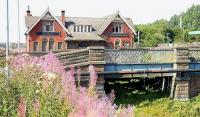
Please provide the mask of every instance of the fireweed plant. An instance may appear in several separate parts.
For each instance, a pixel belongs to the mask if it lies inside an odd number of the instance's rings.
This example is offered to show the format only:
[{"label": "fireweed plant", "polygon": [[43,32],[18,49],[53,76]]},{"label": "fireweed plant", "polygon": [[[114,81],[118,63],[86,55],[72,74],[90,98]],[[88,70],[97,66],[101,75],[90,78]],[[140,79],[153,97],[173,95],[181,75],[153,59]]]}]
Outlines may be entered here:
[{"label": "fireweed plant", "polygon": [[[79,83],[76,86],[74,75],[75,73],[80,74],[80,70],[75,71],[73,66],[69,72],[66,72],[64,66],[60,63],[58,59],[53,53],[48,53],[50,54],[40,57],[32,57],[26,54],[14,56],[9,59],[8,62],[13,73],[12,77],[9,79],[5,79],[4,75],[0,75],[0,116],[16,117],[64,117],[134,117],[133,107],[129,106],[126,108],[121,106],[117,107],[114,103],[115,96],[113,90],[107,97],[106,95],[99,97],[96,92],[96,88],[97,76],[94,69],[92,65],[89,67],[90,77],[89,88],[81,87]],[[80,76],[78,76],[78,82],[80,82]]]}]

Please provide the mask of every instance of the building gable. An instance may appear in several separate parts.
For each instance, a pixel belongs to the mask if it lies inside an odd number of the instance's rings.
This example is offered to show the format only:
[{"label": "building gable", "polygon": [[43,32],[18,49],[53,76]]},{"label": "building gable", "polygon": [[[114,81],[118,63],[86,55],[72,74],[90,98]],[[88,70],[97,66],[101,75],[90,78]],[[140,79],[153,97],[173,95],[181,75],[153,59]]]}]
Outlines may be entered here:
[{"label": "building gable", "polygon": [[47,9],[33,24],[33,25],[29,27],[29,28],[26,32],[25,34],[27,34],[42,20],[55,20],[57,23],[58,21],[58,24],[64,29],[62,30],[66,30],[64,31],[68,33],[66,34],[70,34],[70,33],[65,27],[53,14],[49,9]]},{"label": "building gable", "polygon": [[132,32],[136,35],[137,35],[135,29],[134,31],[133,27],[130,26],[126,20],[126,19],[121,16],[119,12],[116,12],[118,13],[108,16],[104,23],[101,27],[99,31],[98,32],[99,35],[102,35],[103,33],[109,26],[112,22],[124,22]]},{"label": "building gable", "polygon": [[40,19],[45,20],[55,20],[53,16],[52,16],[50,12],[48,12]]}]

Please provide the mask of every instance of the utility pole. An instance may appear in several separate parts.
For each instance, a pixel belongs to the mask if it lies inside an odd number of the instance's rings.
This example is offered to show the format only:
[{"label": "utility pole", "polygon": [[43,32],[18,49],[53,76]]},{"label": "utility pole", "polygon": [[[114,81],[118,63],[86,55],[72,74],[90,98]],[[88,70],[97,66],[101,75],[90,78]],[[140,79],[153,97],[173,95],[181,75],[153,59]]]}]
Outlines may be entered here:
[{"label": "utility pole", "polygon": [[20,40],[21,36],[20,35],[20,12],[19,8],[20,10],[20,5],[19,0],[17,1],[18,3],[17,2],[18,6],[18,53],[20,50],[20,43],[21,45]]},{"label": "utility pole", "polygon": [[171,33],[167,33],[167,41],[168,45],[170,43],[169,34]]},{"label": "utility pole", "polygon": [[138,31],[138,47],[140,44],[140,31]]},{"label": "utility pole", "polygon": [[7,62],[9,54],[9,0],[7,0],[7,34],[6,47],[6,65],[5,69],[6,73],[6,77],[9,78],[9,73],[8,62]]},{"label": "utility pole", "polygon": [[182,29],[182,16],[180,16],[180,29]]}]

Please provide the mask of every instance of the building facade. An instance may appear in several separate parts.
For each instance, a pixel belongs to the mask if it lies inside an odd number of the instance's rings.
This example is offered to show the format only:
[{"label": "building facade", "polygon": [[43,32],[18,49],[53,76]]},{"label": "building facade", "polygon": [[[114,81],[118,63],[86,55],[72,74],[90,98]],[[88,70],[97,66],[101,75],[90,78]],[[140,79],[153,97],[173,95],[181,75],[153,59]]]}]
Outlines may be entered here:
[{"label": "building facade", "polygon": [[133,47],[134,42],[134,38],[136,34],[134,29],[132,20],[129,18],[124,18],[117,12],[108,16],[102,18],[80,17],[70,17],[65,15],[65,11],[61,11],[61,16],[56,16],[48,9],[40,16],[32,16],[31,12],[28,8],[25,18],[25,22],[27,29],[26,33],[27,51],[31,52],[34,51],[39,52],[44,51],[42,52],[55,51],[64,51],[72,49],[78,49],[85,48],[89,46],[103,46],[106,48],[113,48],[113,49]]}]

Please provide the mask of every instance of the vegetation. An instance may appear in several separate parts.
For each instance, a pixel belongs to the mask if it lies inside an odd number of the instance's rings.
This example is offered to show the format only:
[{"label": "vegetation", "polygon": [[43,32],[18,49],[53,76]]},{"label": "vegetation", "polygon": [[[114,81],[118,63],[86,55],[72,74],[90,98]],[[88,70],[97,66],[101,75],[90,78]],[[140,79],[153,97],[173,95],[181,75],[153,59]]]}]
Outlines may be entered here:
[{"label": "vegetation", "polygon": [[[198,35],[188,35],[188,32],[191,31],[200,30],[200,5],[194,5],[186,11],[179,15],[173,15],[169,21],[162,19],[154,22],[154,23],[142,25],[137,25],[136,28],[138,30],[141,32],[140,39],[141,37],[141,46],[145,46],[149,47],[152,46],[156,46],[160,43],[174,42],[177,43],[195,42],[199,42],[200,40],[200,36]],[[182,17],[182,29],[179,28],[180,22],[180,17]],[[169,37],[167,40],[167,36]]]},{"label": "vegetation", "polygon": [[[127,82],[121,81],[119,82],[110,84],[110,87],[114,89],[116,94],[116,98],[115,100],[116,104],[120,105],[121,104],[128,105],[126,104],[131,104],[135,105],[135,111],[136,117],[199,117],[200,115],[200,96],[195,97],[188,101],[183,102],[169,99],[169,91],[167,90],[163,92],[161,92],[157,87],[157,90],[154,89],[150,87],[150,88],[146,90],[139,88],[139,90],[136,89]],[[133,84],[136,85],[138,84]]]},{"label": "vegetation", "polygon": [[165,20],[160,20],[158,21],[157,21],[151,24],[143,25],[139,25],[137,26],[137,30],[139,30],[141,35],[140,34],[141,42],[142,46],[156,46],[160,43],[165,43],[166,41],[166,37],[165,39],[166,35],[165,37],[167,26],[167,21]]},{"label": "vegetation", "polygon": [[10,59],[9,63],[12,73],[9,79],[6,79],[2,73],[0,76],[0,116],[5,117],[41,117],[39,116],[48,117],[95,117],[130,117],[134,116],[133,109],[132,107],[124,108],[120,106],[118,108],[113,102],[114,98],[114,94],[112,93],[108,96],[103,96],[99,99],[95,89],[96,85],[97,78],[93,66],[89,66],[90,74],[90,82],[88,88],[82,87],[78,84],[79,88],[75,85],[74,74],[76,71],[72,68],[70,72],[65,72],[64,68],[54,54],[51,53],[43,57],[31,57],[28,55],[19,55]]},{"label": "vegetation", "polygon": [[5,58],[1,58],[0,56],[0,68],[4,68],[6,63],[6,62]]},{"label": "vegetation", "polygon": [[200,115],[200,96],[199,96],[195,98],[194,98],[189,101],[184,102],[173,100],[168,99],[170,98],[165,98],[157,99],[153,101],[150,103],[146,102],[142,102],[141,105],[143,106],[138,106],[136,109],[136,115],[139,117],[152,117],[150,116],[157,117],[199,117]]}]

